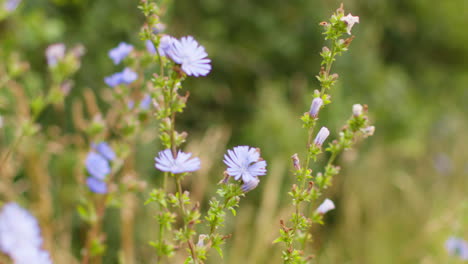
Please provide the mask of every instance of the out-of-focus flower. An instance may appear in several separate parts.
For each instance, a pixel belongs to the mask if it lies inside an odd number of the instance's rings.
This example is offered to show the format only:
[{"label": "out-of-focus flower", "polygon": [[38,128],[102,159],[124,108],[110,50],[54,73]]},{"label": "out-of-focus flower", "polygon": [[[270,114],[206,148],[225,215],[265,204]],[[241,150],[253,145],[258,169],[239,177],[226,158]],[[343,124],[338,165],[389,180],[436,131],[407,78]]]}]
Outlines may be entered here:
[{"label": "out-of-focus flower", "polygon": [[112,171],[108,162],[104,157],[99,154],[95,152],[90,152],[87,156],[85,163],[88,173],[92,176],[98,179],[103,180],[104,180],[107,175]]},{"label": "out-of-focus flower", "polygon": [[352,109],[353,113],[354,116],[358,116],[362,115],[363,111],[363,106],[359,104],[354,104]]},{"label": "out-of-focus flower", "polygon": [[150,40],[146,40],[145,43],[146,48],[149,53],[154,55],[155,53],[156,55],[156,49],[152,41]]},{"label": "out-of-focus flower", "polygon": [[326,140],[330,133],[328,129],[326,127],[322,127],[316,136],[315,141],[314,139],[314,144],[318,146],[322,146],[325,140]]},{"label": "out-of-focus flower", "polygon": [[257,177],[254,177],[251,181],[247,182],[244,182],[241,188],[243,192],[248,192],[256,188],[258,185],[260,181]]},{"label": "out-of-focus flower", "polygon": [[40,233],[40,228],[36,219],[27,211],[19,206],[15,203],[8,203],[2,207],[0,214],[0,250],[8,255],[13,259],[15,264],[24,264],[28,263],[43,264],[47,264],[52,263],[48,254],[46,251],[41,250],[42,240]]},{"label": "out-of-focus flower", "polygon": [[161,23],[157,23],[153,28],[153,34],[158,34],[162,32],[166,29],[166,25]]},{"label": "out-of-focus flower", "polygon": [[352,15],[350,12],[348,15],[341,18],[341,21],[344,21],[347,25],[347,32],[350,36],[351,34],[351,30],[355,23],[359,23],[359,17],[357,16],[352,16]]},{"label": "out-of-focus flower", "polygon": [[16,10],[16,9],[21,2],[21,0],[6,0],[6,2],[4,4],[4,9],[9,12],[13,12],[12,11]]},{"label": "out-of-focus flower", "polygon": [[323,100],[321,98],[317,97],[315,98],[314,98],[311,104],[310,110],[309,113],[313,118],[316,118],[318,115],[320,109],[323,103]]},{"label": "out-of-focus flower", "polygon": [[134,100],[130,100],[127,104],[128,109],[130,109],[130,110],[134,108],[135,104]]},{"label": "out-of-focus flower", "polygon": [[[208,54],[206,52],[204,47],[200,45],[191,35],[186,37],[182,37],[180,41],[175,39],[173,41],[164,52],[176,63],[181,65],[182,70],[188,75],[197,77],[202,76],[206,76],[211,70],[211,60],[207,58]],[[161,43],[162,45],[162,38]]]},{"label": "out-of-focus flower", "polygon": [[335,209],[335,205],[334,205],[333,201],[327,198],[328,199],[325,199],[323,203],[316,209],[316,212],[320,214],[324,214],[331,210]]},{"label": "out-of-focus flower", "polygon": [[93,177],[88,177],[86,181],[86,182],[88,186],[92,192],[102,194],[107,193],[107,186],[106,182],[103,181]]},{"label": "out-of-focus flower", "polygon": [[49,253],[46,251],[41,249],[35,248],[22,248],[18,250],[17,250],[14,255],[11,256],[14,261],[14,264],[32,264],[30,263],[39,264],[52,264]]},{"label": "out-of-focus flower", "polygon": [[443,153],[439,153],[433,157],[433,161],[434,167],[437,171],[438,173],[446,175],[446,174],[450,174],[453,170],[453,163],[451,159],[447,154]]},{"label": "out-of-focus flower", "polygon": [[108,54],[109,56],[113,61],[115,65],[119,64],[133,49],[133,46],[124,42],[122,42],[115,48],[110,50]]},{"label": "out-of-focus flower", "polygon": [[236,181],[241,179],[245,184],[257,180],[257,176],[262,176],[266,174],[266,169],[267,163],[260,156],[259,150],[248,146],[238,146],[233,148],[233,150],[228,150],[228,153],[224,155],[224,163],[228,166],[227,171],[228,175],[232,176]]},{"label": "out-of-focus flower", "polygon": [[192,172],[196,171],[200,169],[200,159],[196,157],[189,159],[193,155],[190,153],[185,153],[181,151],[178,152],[176,157],[173,157],[172,151],[169,149],[161,151],[155,159],[156,162],[155,167],[160,170],[166,172],[170,172],[176,174],[188,172]]},{"label": "out-of-focus flower", "polygon": [[151,96],[148,94],[146,94],[141,101],[139,106],[140,108],[140,109],[144,110],[148,110],[150,108],[152,100]]},{"label": "out-of-focus flower", "polygon": [[168,55],[173,49],[173,44],[178,40],[174,38],[174,37],[166,35],[165,35],[161,37],[159,45],[158,50],[160,56],[168,56]]},{"label": "out-of-focus flower", "polygon": [[94,146],[92,147],[100,154],[109,161],[111,161],[115,159],[116,155],[115,153],[109,145],[105,142],[101,142],[97,144],[92,145]]},{"label": "out-of-focus flower", "polygon": [[449,254],[460,257],[463,260],[468,260],[468,243],[464,240],[460,238],[456,237],[451,237],[446,241],[445,246]]},{"label": "out-of-focus flower", "polygon": [[363,133],[365,137],[372,136],[374,134],[375,130],[375,126],[369,126],[367,127],[366,127],[361,130]]},{"label": "out-of-focus flower", "polygon": [[62,43],[57,43],[48,46],[45,53],[47,60],[48,66],[52,67],[56,66],[58,62],[64,58],[66,49],[65,45]]},{"label": "out-of-focus flower", "polygon": [[129,84],[135,81],[138,77],[137,73],[133,71],[129,68],[125,68],[123,72],[120,73],[122,74],[121,79],[122,83],[127,84]]},{"label": "out-of-focus flower", "polygon": [[125,68],[122,72],[118,72],[113,74],[113,75],[107,77],[106,76],[104,80],[106,84],[112,87],[114,87],[121,84],[129,84],[135,81],[138,77],[137,73],[133,71],[129,68]]}]

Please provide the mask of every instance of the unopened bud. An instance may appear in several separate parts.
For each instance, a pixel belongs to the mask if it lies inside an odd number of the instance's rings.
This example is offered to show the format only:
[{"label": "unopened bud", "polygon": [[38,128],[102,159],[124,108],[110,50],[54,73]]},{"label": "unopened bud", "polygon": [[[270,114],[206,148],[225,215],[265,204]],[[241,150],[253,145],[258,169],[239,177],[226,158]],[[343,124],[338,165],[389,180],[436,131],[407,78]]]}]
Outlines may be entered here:
[{"label": "unopened bud", "polygon": [[300,162],[299,158],[297,153],[295,154],[291,157],[291,158],[293,162],[293,165],[296,170],[300,170],[301,169]]},{"label": "unopened bud", "polygon": [[328,129],[326,127],[322,127],[318,133],[314,141],[314,144],[318,146],[322,146],[324,141],[326,140],[330,133]]},{"label": "unopened bud", "polygon": [[374,134],[375,130],[375,126],[369,126],[363,129],[362,130],[362,131],[366,137],[371,136]]},{"label": "unopened bud", "polygon": [[205,245],[204,242],[205,240],[208,236],[204,234],[200,234],[202,235],[199,235],[199,237],[198,241],[196,245],[198,247],[203,247]]},{"label": "unopened bud", "polygon": [[327,198],[328,199],[325,199],[323,203],[316,209],[316,212],[320,214],[324,214],[331,210],[335,209],[335,205],[334,205],[333,201]]},{"label": "unopened bud", "polygon": [[323,100],[321,98],[317,97],[318,98],[314,98],[311,104],[310,110],[309,113],[311,117],[316,118],[320,109],[323,104]]},{"label": "unopened bud", "polygon": [[241,188],[243,192],[248,192],[254,189],[258,186],[259,182],[259,179],[257,177],[253,177],[253,179],[247,182],[244,182],[244,183]]},{"label": "unopened bud", "polygon": [[358,116],[362,115],[363,111],[363,106],[359,104],[354,104],[352,109],[353,113],[354,116]]}]

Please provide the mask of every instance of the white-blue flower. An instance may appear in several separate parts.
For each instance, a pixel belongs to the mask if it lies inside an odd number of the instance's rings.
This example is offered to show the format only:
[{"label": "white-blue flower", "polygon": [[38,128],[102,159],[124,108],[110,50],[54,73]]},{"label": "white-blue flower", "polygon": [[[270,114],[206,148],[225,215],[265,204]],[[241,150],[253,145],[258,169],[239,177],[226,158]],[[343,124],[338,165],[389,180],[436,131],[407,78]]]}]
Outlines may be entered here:
[{"label": "white-blue flower", "polygon": [[156,162],[155,167],[160,170],[166,172],[170,172],[176,174],[188,172],[192,172],[197,171],[200,167],[201,162],[199,158],[195,157],[193,158],[189,158],[193,155],[190,153],[185,153],[181,151],[178,152],[176,157],[174,157],[170,148],[165,150],[161,151],[155,159]]},{"label": "white-blue flower", "polygon": [[259,150],[248,146],[238,146],[233,148],[233,150],[228,150],[228,153],[224,155],[224,162],[228,167],[226,172],[236,180],[242,179],[243,183],[248,183],[252,181],[256,181],[258,176],[262,176],[266,174],[266,168],[267,164],[264,160],[260,158]]},{"label": "white-blue flower", "polygon": [[164,54],[172,59],[175,63],[180,64],[183,71],[188,75],[197,77],[202,76],[206,76],[211,70],[211,60],[207,58],[208,54],[206,52],[204,47],[200,45],[192,36],[186,36],[188,37],[183,37],[179,40],[169,37],[163,42],[164,36],[161,40],[160,49],[164,52],[160,54]]}]

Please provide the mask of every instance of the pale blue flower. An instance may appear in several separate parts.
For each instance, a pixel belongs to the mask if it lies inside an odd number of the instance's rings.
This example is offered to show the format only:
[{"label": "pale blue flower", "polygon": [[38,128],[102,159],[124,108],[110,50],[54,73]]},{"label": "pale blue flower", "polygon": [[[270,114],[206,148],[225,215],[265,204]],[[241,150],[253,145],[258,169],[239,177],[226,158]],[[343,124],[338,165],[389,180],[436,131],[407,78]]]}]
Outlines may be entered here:
[{"label": "pale blue flower", "polygon": [[188,172],[192,172],[196,171],[200,169],[200,163],[201,165],[200,159],[196,157],[189,159],[193,155],[190,153],[186,153],[179,151],[174,159],[171,149],[167,149],[162,151],[161,151],[155,159],[156,162],[155,167],[160,170],[166,172],[170,172],[176,174]]},{"label": "pale blue flower", "polygon": [[4,9],[9,12],[11,12],[15,10],[18,6],[20,4],[21,0],[6,0],[6,2],[4,4]]},{"label": "pale blue flower", "polygon": [[114,64],[118,64],[133,50],[133,46],[124,42],[122,42],[115,48],[110,50],[108,54],[111,59],[113,60]]},{"label": "pale blue flower", "polygon": [[115,159],[116,155],[115,153],[109,145],[105,142],[101,142],[97,144],[93,144],[93,148],[101,155],[109,161],[111,161]]},{"label": "pale blue flower", "polygon": [[135,81],[138,77],[137,73],[133,71],[129,68],[125,68],[122,72],[118,72],[113,74],[113,75],[107,77],[106,76],[104,80],[106,84],[112,87],[114,87],[121,84],[129,84]]},{"label": "pale blue flower", "polygon": [[99,154],[95,152],[90,152],[87,156],[85,163],[86,167],[87,170],[90,175],[98,179],[103,180],[104,180],[107,175],[112,171],[108,162],[104,157]]},{"label": "pale blue flower", "polygon": [[46,48],[46,52],[47,64],[51,67],[53,67],[57,65],[57,63],[65,57],[66,46],[62,43],[58,43],[50,45]]},{"label": "pale blue flower", "polygon": [[233,150],[228,150],[228,153],[224,155],[224,163],[228,166],[227,171],[228,175],[232,176],[236,180],[242,179],[243,183],[248,183],[256,180],[258,176],[262,176],[266,174],[266,169],[267,163],[260,156],[259,150],[248,146],[238,146],[233,148]]},{"label": "pale blue flower", "polygon": [[88,177],[86,181],[86,183],[92,192],[102,194],[107,193],[107,186],[106,182],[103,181],[93,177]]},{"label": "pale blue flower", "polygon": [[[0,214],[0,250],[8,255],[17,263],[27,263],[44,264],[51,263],[48,253],[40,249],[42,244],[42,238],[40,234],[40,228],[36,219],[26,210],[15,203],[8,203],[2,207]],[[29,257],[33,256],[37,258]]]},{"label": "pale blue flower", "polygon": [[148,110],[150,108],[152,100],[151,96],[148,94],[147,93],[141,101],[139,106],[140,108],[140,109],[144,110]]},{"label": "pale blue flower", "polygon": [[32,264],[30,263],[39,264],[52,264],[52,262],[50,256],[48,252],[39,248],[22,248],[18,250],[17,250],[14,255],[11,256],[14,261],[15,264]]},{"label": "pale blue flower", "polygon": [[182,70],[188,75],[197,77],[202,76],[206,76],[211,70],[211,60],[207,58],[208,54],[206,52],[204,47],[200,45],[191,35],[186,37],[182,37],[180,41],[175,39],[172,40],[165,49],[164,52],[168,56],[176,63],[181,65]]},{"label": "pale blue flower", "polygon": [[314,144],[318,146],[322,146],[322,145],[327,138],[329,136],[330,132],[326,127],[322,127],[316,136],[315,141],[314,139]]},{"label": "pale blue flower", "polygon": [[127,84],[129,84],[135,81],[138,77],[137,73],[133,71],[129,68],[125,68],[123,72],[120,74],[122,74],[121,79],[122,83]]},{"label": "pale blue flower", "polygon": [[156,49],[152,41],[150,40],[146,40],[145,43],[146,48],[149,53],[154,55],[155,53],[156,55]]},{"label": "pale blue flower", "polygon": [[111,87],[114,87],[122,83],[121,80],[121,73],[115,73],[112,75],[108,76],[104,78],[104,82]]},{"label": "pale blue flower", "polygon": [[446,241],[445,246],[449,254],[460,257],[463,260],[468,260],[468,243],[464,240],[460,238],[456,237],[451,237]]}]

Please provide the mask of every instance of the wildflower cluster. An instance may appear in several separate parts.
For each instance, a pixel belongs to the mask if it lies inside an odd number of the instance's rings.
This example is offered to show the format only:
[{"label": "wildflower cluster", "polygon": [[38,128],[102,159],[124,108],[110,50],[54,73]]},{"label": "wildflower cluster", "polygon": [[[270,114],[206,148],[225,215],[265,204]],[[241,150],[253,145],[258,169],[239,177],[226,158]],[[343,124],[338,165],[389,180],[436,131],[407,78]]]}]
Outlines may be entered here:
[{"label": "wildflower cluster", "polygon": [[339,134],[339,139],[333,141],[325,149],[330,155],[323,172],[314,173],[309,167],[312,160],[316,161],[319,155],[323,153],[323,146],[330,134],[329,128],[322,127],[314,138],[314,133],[319,117],[320,110],[331,102],[331,97],[327,92],[333,88],[338,78],[337,74],[331,72],[331,67],[337,56],[346,51],[354,37],[342,38],[345,33],[351,35],[351,30],[355,23],[359,23],[359,17],[349,14],[345,17],[343,7],[340,7],[332,16],[329,22],[319,23],[324,29],[325,40],[330,40],[331,47],[324,46],[320,54],[322,58],[321,68],[317,76],[321,89],[314,92],[310,110],[301,117],[304,128],[308,129],[307,153],[302,166],[298,154],[292,155],[293,171],[296,180],[289,193],[292,199],[294,210],[288,222],[281,220],[280,237],[274,242],[283,242],[286,247],[282,255],[284,263],[308,263],[312,257],[305,254],[307,243],[313,238],[309,231],[313,223],[323,224],[323,215],[336,207],[331,199],[325,199],[317,209],[312,211],[312,207],[322,194],[325,189],[331,185],[332,177],[339,173],[340,168],[333,164],[337,156],[342,151],[350,148],[360,136],[369,136],[373,134],[374,127],[369,125],[367,115],[367,106],[354,105],[351,117]]},{"label": "wildflower cluster", "polygon": [[[155,249],[159,261],[172,256],[181,249],[186,248],[189,253],[184,263],[203,263],[207,258],[209,250],[213,248],[222,256],[221,246],[229,236],[220,234],[220,230],[226,218],[226,210],[230,210],[234,216],[240,200],[247,192],[254,189],[259,183],[259,176],[266,175],[266,162],[261,159],[259,150],[248,146],[240,146],[228,151],[224,158],[224,162],[228,167],[217,191],[219,198],[213,197],[210,201],[207,215],[203,218],[199,208],[199,202],[192,201],[189,192],[183,189],[182,183],[185,177],[198,170],[202,165],[200,159],[180,149],[187,137],[187,132],[177,132],[175,126],[177,113],[183,112],[188,98],[188,92],[181,94],[182,83],[187,76],[199,77],[208,75],[211,70],[211,62],[204,47],[197,42],[191,35],[178,39],[169,35],[162,34],[163,27],[159,19],[162,8],[148,1],[142,1],[141,8],[148,19],[148,23],[143,29],[141,35],[148,51],[159,65],[159,73],[155,74],[148,85],[151,89],[156,119],[160,120],[160,140],[165,149],[159,152],[155,160],[155,167],[164,174],[161,188],[153,189],[147,203],[155,203],[158,207],[157,219],[159,227],[158,239],[150,243]],[[210,232],[197,233],[201,230],[197,225],[204,221],[205,220]],[[171,193],[169,179],[173,179],[175,186],[175,191]],[[231,177],[236,181],[233,183],[228,182]],[[178,226],[178,218],[182,224]]]}]

